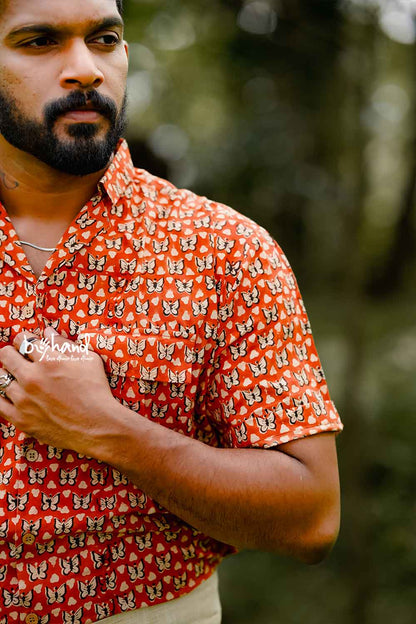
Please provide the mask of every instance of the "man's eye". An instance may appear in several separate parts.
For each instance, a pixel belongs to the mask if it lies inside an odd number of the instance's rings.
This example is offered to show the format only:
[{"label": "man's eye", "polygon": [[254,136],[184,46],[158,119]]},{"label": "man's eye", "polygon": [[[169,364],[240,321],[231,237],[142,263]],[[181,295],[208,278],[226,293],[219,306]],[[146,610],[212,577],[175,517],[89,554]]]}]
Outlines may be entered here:
[{"label": "man's eye", "polygon": [[118,44],[120,40],[118,36],[113,34],[107,34],[96,37],[93,42],[102,45],[110,46],[114,46]]},{"label": "man's eye", "polygon": [[45,36],[41,36],[43,37],[38,37],[35,39],[25,42],[24,47],[31,48],[42,48],[50,46],[55,44],[56,42],[49,37]]}]

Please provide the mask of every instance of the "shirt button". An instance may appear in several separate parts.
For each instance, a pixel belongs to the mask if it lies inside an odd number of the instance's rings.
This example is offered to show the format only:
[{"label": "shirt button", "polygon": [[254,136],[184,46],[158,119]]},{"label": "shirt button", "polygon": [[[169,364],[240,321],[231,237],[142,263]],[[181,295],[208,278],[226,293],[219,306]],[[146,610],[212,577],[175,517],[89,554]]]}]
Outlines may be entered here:
[{"label": "shirt button", "polygon": [[26,451],[25,455],[26,459],[30,462],[34,462],[38,459],[39,455],[38,451],[35,449],[30,449]]},{"label": "shirt button", "polygon": [[32,613],[31,613],[26,616],[25,621],[26,624],[38,624],[39,620],[39,618],[36,614]]},{"label": "shirt button", "polygon": [[[27,532],[28,533],[24,533],[22,537],[22,542],[26,545],[33,545],[36,539],[35,535],[33,533]],[[37,617],[36,614],[35,617]]]}]

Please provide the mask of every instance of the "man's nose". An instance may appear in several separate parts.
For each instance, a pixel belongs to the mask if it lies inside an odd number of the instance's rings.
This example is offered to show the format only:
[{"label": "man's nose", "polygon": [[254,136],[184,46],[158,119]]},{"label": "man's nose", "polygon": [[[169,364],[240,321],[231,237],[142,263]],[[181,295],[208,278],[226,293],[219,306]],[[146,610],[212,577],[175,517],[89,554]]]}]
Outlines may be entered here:
[{"label": "man's nose", "polygon": [[104,75],[97,66],[95,57],[85,42],[80,40],[70,42],[64,54],[64,63],[60,78],[61,87],[72,90],[74,86],[85,89],[98,87],[104,82]]}]

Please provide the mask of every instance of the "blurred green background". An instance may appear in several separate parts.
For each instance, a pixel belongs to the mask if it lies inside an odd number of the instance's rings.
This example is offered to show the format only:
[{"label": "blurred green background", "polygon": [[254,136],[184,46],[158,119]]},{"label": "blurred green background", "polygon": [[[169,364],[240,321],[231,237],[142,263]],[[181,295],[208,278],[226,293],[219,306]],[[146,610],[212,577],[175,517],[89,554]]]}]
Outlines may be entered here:
[{"label": "blurred green background", "polygon": [[126,0],[127,37],[130,42],[131,67],[129,83],[130,119],[128,138],[136,165],[209,197],[228,204],[265,226],[282,245],[297,275],[332,394],[346,426],[338,441],[343,497],[343,521],[339,540],[327,562],[312,568],[265,553],[247,552],[228,559],[221,568],[224,624],[385,624],[414,624],[416,609],[415,439],[416,357],[415,291],[416,93],[416,0]]}]

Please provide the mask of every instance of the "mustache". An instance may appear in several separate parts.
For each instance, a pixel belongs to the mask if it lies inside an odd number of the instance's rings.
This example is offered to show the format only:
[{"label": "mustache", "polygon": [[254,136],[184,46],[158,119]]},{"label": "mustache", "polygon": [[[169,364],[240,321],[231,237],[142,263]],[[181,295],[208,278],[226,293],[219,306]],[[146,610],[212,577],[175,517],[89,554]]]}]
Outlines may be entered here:
[{"label": "mustache", "polygon": [[51,128],[58,117],[88,105],[92,105],[94,109],[104,116],[109,119],[112,124],[116,122],[118,115],[117,107],[114,101],[110,98],[101,94],[94,90],[87,92],[73,91],[66,97],[47,104],[44,110],[44,114],[47,125]]}]

